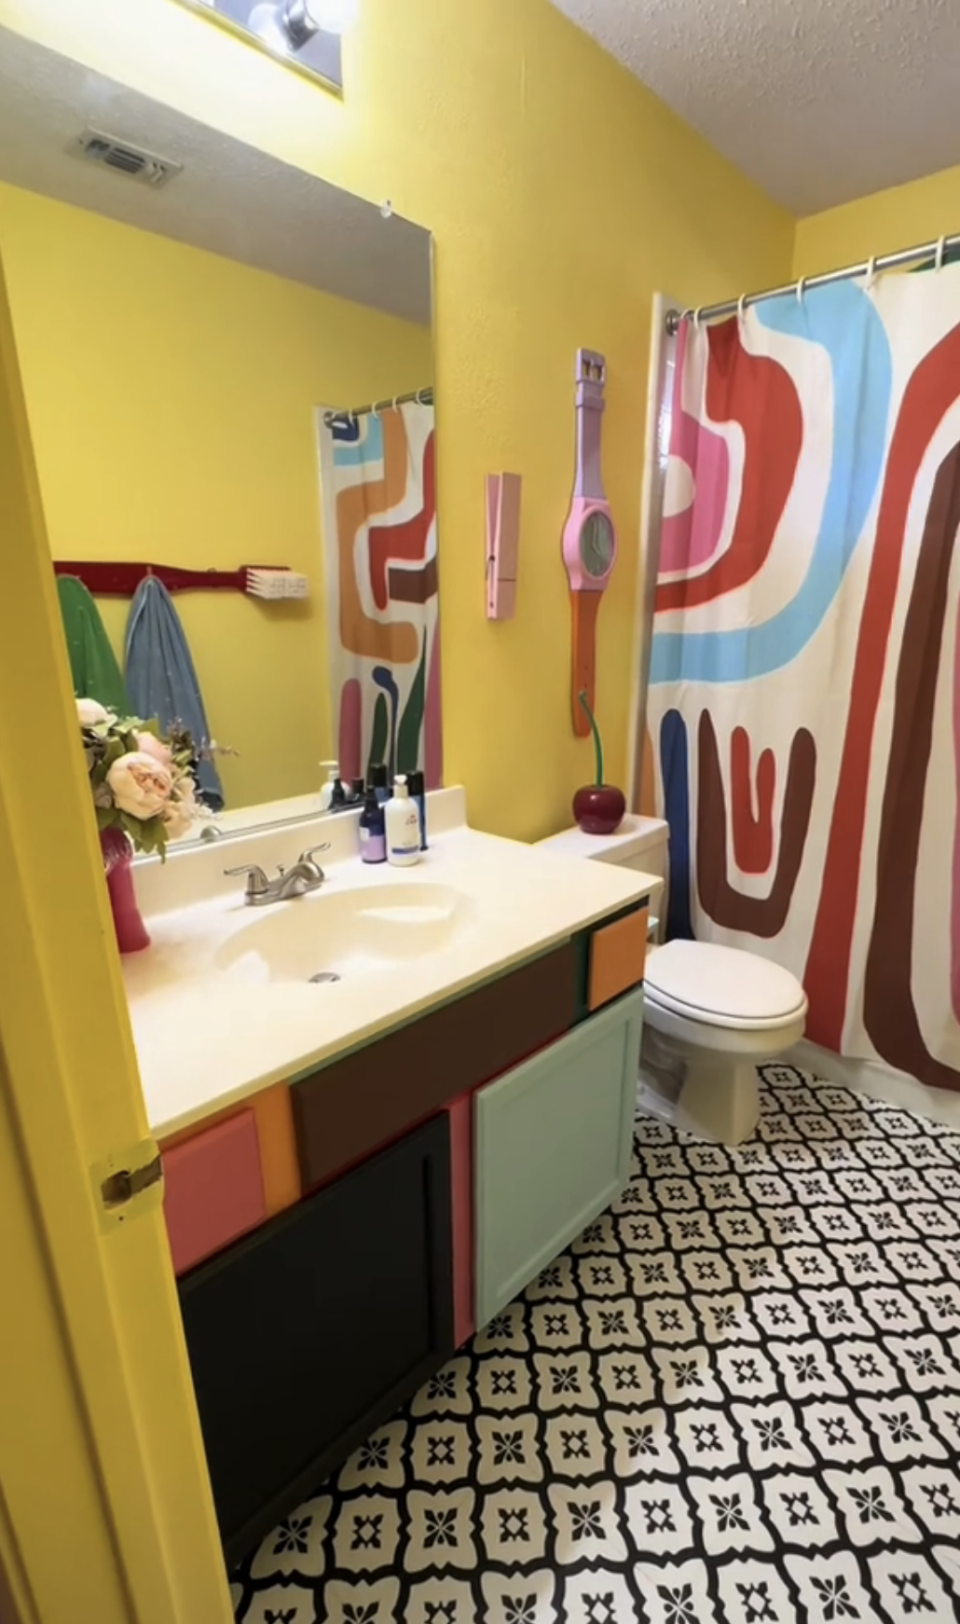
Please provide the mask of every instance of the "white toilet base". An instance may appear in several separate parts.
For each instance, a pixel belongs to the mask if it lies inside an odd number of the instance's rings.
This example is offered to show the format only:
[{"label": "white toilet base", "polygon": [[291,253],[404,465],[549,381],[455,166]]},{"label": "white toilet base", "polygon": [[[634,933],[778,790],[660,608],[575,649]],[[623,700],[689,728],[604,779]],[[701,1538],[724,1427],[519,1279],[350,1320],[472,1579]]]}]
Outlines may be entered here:
[{"label": "white toilet base", "polygon": [[674,1118],[675,1126],[700,1138],[727,1145],[737,1145],[751,1136],[759,1120],[760,1108],[758,1077],[755,1064],[723,1054],[709,1055],[701,1051],[688,1059],[686,1076],[678,1097]]},{"label": "white toilet base", "polygon": [[653,1035],[661,1069],[676,1077],[675,1125],[699,1137],[722,1144],[737,1145],[752,1134],[759,1118],[759,1088],[756,1067],[773,1059],[803,1037],[805,1008],[776,1026],[752,1027],[721,1026],[697,1022],[660,1005],[654,997],[648,997],[645,1008],[644,1033]]}]

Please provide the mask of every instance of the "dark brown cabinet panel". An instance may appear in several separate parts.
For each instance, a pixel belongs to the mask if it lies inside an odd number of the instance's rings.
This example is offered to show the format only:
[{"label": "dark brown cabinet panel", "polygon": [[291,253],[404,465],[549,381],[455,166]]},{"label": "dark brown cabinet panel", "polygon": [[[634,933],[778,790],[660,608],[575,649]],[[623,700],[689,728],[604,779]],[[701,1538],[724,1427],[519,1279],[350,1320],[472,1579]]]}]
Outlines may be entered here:
[{"label": "dark brown cabinet panel", "polygon": [[220,1527],[229,1561],[241,1556],[399,1406],[453,1351],[449,1138],[447,1116],[439,1116],[180,1280],[180,1297],[193,1378]]},{"label": "dark brown cabinet panel", "polygon": [[573,943],[567,943],[375,1042],[292,1086],[291,1091],[303,1188],[311,1188],[465,1092],[505,1072],[570,1029],[577,1020],[579,959]]}]

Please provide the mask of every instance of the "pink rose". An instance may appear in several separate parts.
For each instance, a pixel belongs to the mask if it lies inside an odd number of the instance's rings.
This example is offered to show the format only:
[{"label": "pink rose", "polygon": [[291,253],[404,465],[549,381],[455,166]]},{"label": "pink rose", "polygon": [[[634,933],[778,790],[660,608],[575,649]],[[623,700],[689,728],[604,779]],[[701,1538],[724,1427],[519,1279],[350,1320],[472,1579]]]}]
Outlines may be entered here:
[{"label": "pink rose", "polygon": [[161,811],[160,815],[165,827],[168,839],[175,840],[182,838],[188,832],[199,815],[199,808],[195,800],[193,782],[187,777],[180,781],[175,794]]},{"label": "pink rose", "polygon": [[155,761],[168,768],[172,766],[172,755],[169,747],[154,735],[148,732],[139,732],[137,736],[138,752],[151,756]]},{"label": "pink rose", "polygon": [[90,698],[76,698],[76,705],[78,721],[81,727],[92,727],[102,723],[108,722],[113,719],[112,714],[98,702]]},{"label": "pink rose", "polygon": [[173,777],[170,769],[148,753],[139,751],[125,753],[109,767],[106,777],[116,805],[119,809],[142,820],[150,819],[160,813],[169,800],[173,786]]}]

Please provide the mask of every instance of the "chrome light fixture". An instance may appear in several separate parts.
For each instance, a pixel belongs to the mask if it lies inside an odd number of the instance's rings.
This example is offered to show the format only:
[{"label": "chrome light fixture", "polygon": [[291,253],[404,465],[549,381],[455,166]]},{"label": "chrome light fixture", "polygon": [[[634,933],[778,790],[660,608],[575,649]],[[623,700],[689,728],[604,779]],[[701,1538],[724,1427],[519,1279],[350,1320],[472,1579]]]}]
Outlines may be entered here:
[{"label": "chrome light fixture", "polygon": [[359,11],[359,0],[179,0],[182,4],[244,38],[300,72],[320,80],[329,87],[342,91],[340,35],[354,23]]}]

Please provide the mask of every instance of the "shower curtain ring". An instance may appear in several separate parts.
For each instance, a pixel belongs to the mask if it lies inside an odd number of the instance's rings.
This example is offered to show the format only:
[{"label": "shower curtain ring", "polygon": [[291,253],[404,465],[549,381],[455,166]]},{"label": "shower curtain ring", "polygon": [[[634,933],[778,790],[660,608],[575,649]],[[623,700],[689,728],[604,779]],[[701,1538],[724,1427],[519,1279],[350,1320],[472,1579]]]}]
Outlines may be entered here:
[{"label": "shower curtain ring", "polygon": [[935,269],[939,271],[943,267],[946,244],[946,236],[942,235],[939,239],[937,244],[935,262]]},{"label": "shower curtain ring", "polygon": [[876,254],[869,257],[867,264],[866,277],[866,286],[868,290],[872,288],[876,275]]},{"label": "shower curtain ring", "polygon": [[745,314],[745,308],[746,294],[742,293],[737,302],[737,316],[739,324],[743,322]]},{"label": "shower curtain ring", "polygon": [[695,332],[699,332],[700,328],[700,322],[702,307],[696,307],[693,312],[692,320]]},{"label": "shower curtain ring", "polygon": [[804,301],[804,294],[806,281],[806,277],[800,277],[797,284],[796,295],[798,304],[802,306]]}]

